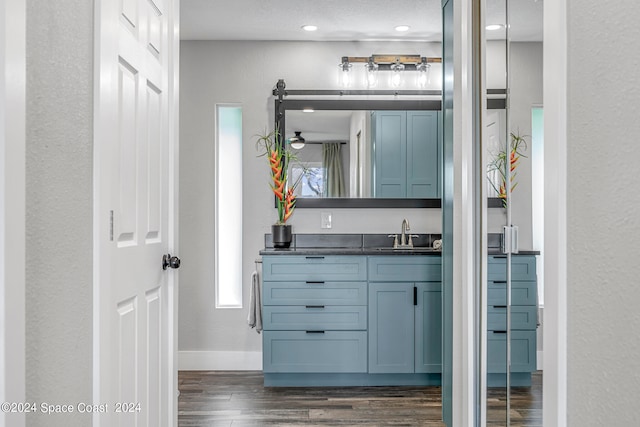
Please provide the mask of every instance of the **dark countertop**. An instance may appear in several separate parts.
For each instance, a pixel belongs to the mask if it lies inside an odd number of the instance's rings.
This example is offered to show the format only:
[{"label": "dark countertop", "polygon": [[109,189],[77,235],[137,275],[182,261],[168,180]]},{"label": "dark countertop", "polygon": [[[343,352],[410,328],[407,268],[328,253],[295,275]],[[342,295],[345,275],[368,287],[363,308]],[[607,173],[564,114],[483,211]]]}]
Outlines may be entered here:
[{"label": "dark countertop", "polygon": [[[418,255],[441,256],[441,251],[432,249],[434,240],[441,239],[441,234],[421,234],[413,238],[414,248],[402,248],[392,249],[392,239],[386,234],[294,234],[291,248],[281,249],[273,248],[270,234],[265,234],[265,248],[260,251],[260,255],[389,255]],[[490,233],[488,237],[488,255],[504,255],[500,249],[500,235]],[[539,251],[525,250],[520,250],[519,255],[540,255]]]},{"label": "dark countertop", "polygon": [[440,256],[442,251],[424,247],[411,249],[401,248],[396,249],[390,248],[342,248],[338,247],[334,248],[326,248],[328,247],[316,248],[307,247],[305,248],[290,248],[286,249],[266,248],[260,251],[260,255],[433,255]]},{"label": "dark countertop", "polygon": [[[285,249],[267,248],[261,250],[259,255],[420,255],[441,256],[441,251],[430,248],[416,247],[412,249],[374,248],[328,248],[324,247],[320,248],[309,248],[289,248]],[[526,250],[520,250],[517,255],[539,255],[540,251]],[[487,255],[505,255],[498,249],[490,249]]]}]

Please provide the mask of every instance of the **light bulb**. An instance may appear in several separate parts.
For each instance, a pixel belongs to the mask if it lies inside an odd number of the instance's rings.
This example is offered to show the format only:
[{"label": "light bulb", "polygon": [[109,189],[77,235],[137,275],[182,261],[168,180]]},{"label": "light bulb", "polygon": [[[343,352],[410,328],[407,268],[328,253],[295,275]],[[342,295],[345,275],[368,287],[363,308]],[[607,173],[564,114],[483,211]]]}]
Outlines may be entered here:
[{"label": "light bulb", "polygon": [[377,84],[377,73],[375,72],[368,72],[367,75],[367,83],[368,87],[375,87]]},{"label": "light bulb", "polygon": [[342,86],[347,87],[350,85],[350,70],[346,69],[348,70],[343,70],[341,74],[341,82]]},{"label": "light bulb", "polygon": [[400,87],[401,83],[401,76],[399,72],[394,72],[391,79],[391,85],[394,87]]},{"label": "light bulb", "polygon": [[343,87],[347,87],[350,85],[351,81],[350,71],[351,71],[352,66],[353,65],[348,62],[343,61],[339,66],[339,79],[340,83]]},{"label": "light bulb", "polygon": [[366,77],[366,83],[369,88],[375,87],[377,85],[378,77],[378,64],[375,63],[371,57],[369,61],[366,65],[365,63]]},{"label": "light bulb", "polygon": [[397,62],[391,65],[392,74],[390,80],[390,82],[391,86],[397,88],[401,86],[402,82],[402,71],[404,70],[405,66],[397,61]]},{"label": "light bulb", "polygon": [[422,88],[426,87],[430,82],[430,64],[426,63],[426,58],[423,58],[422,62],[416,65],[416,70],[418,71],[417,82],[418,86]]}]

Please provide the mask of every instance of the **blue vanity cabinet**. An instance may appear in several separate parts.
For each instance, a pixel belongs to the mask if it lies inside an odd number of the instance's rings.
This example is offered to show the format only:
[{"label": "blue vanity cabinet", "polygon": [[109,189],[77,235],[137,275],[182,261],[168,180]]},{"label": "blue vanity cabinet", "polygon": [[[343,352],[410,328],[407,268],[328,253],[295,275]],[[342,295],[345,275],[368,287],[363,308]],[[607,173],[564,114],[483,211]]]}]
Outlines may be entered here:
[{"label": "blue vanity cabinet", "polygon": [[439,130],[439,111],[407,111],[407,118],[407,198],[440,198],[439,190],[440,172],[440,160],[441,148]]},{"label": "blue vanity cabinet", "polygon": [[374,198],[406,198],[406,177],[407,165],[406,158],[407,154],[406,131],[406,111],[375,111],[372,115],[374,162],[373,168],[375,188]]},{"label": "blue vanity cabinet", "polygon": [[439,184],[441,172],[440,163],[441,138],[439,120],[440,111],[374,111],[372,115],[372,135],[374,155],[373,179],[375,192],[374,196],[380,198],[439,198]]},{"label": "blue vanity cabinet", "polygon": [[[511,326],[511,384],[515,386],[528,386],[531,382],[531,373],[536,371],[537,343],[536,335],[537,321],[537,293],[536,260],[534,255],[512,255]],[[502,255],[489,255],[488,260],[487,340],[487,362],[488,382],[489,386],[506,386],[506,323],[507,319],[506,308],[507,301],[506,288],[506,257]]]},{"label": "blue vanity cabinet", "polygon": [[[322,256],[279,255],[263,257],[263,368],[265,375],[265,385],[269,385],[272,374],[351,373],[365,373],[367,369],[367,261],[365,256]],[[304,381],[303,376],[296,379]]]},{"label": "blue vanity cabinet", "polygon": [[394,282],[384,282],[380,283],[370,283],[369,288],[369,373],[414,373],[414,360],[415,320],[413,298],[414,300],[414,283]]},{"label": "blue vanity cabinet", "polygon": [[441,309],[441,261],[439,256],[399,256],[372,256],[369,260],[369,373],[377,374],[400,373],[441,373],[442,314]]},{"label": "blue vanity cabinet", "polygon": [[417,283],[417,306],[415,312],[415,373],[442,373],[442,282],[433,282]]}]

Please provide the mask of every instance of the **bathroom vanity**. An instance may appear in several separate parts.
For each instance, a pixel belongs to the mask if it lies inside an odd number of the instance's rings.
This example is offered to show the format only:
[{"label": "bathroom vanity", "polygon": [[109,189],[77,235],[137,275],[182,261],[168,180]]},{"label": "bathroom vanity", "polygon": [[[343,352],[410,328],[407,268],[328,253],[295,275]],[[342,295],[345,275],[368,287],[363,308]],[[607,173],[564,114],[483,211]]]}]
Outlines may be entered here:
[{"label": "bathroom vanity", "polygon": [[[267,248],[261,251],[263,262],[263,359],[264,385],[272,386],[440,385],[442,368],[442,303],[441,252],[431,248],[440,235],[423,235],[414,240],[414,247],[393,249],[386,235],[332,235],[337,237],[297,235],[291,249],[271,249],[267,238]],[[514,267],[512,304],[512,371],[518,373],[516,382],[526,385],[531,372],[536,370],[535,256],[518,256]],[[498,255],[489,258],[488,357],[489,381],[495,385],[504,381],[506,338],[502,325],[506,323],[506,293],[502,273],[506,260]]]},{"label": "bathroom vanity", "polygon": [[[536,333],[537,325],[537,288],[535,252],[531,251],[512,256],[511,268],[512,272],[511,301],[511,385],[516,386],[531,386],[531,372],[536,371],[537,345]],[[487,266],[488,270],[487,321],[487,381],[489,386],[505,387],[506,383],[506,326],[507,322],[506,261],[506,255],[488,255]]]}]

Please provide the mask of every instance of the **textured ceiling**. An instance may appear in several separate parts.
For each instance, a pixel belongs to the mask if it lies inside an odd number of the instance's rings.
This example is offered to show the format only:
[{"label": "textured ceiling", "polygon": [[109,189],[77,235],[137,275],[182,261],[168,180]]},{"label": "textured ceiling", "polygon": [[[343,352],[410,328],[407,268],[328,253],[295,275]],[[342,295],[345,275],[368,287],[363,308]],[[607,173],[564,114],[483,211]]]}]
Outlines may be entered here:
[{"label": "textured ceiling", "polygon": [[[181,0],[181,39],[186,40],[301,40],[334,41],[400,40],[413,41],[439,41],[441,37],[441,0],[226,0]],[[542,41],[542,0],[509,0],[511,20],[511,38],[515,41]],[[487,23],[504,24],[505,0],[487,0]],[[319,26],[318,31],[310,33],[301,30],[301,25],[312,24]],[[412,28],[406,33],[398,33],[393,28],[398,25],[408,25]],[[488,32],[488,38],[504,38],[504,31]]]}]

